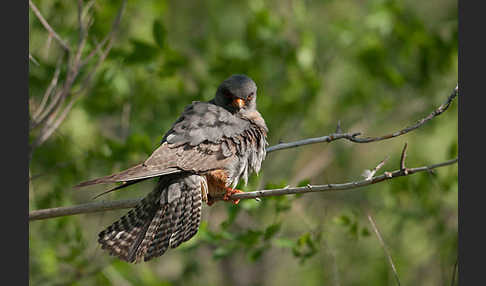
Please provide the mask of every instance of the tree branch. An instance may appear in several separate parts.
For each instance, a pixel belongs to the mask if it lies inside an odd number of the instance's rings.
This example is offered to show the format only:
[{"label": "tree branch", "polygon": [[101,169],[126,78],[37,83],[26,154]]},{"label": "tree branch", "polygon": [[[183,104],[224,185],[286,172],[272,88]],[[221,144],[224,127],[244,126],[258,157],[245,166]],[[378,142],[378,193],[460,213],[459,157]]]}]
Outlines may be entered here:
[{"label": "tree branch", "polygon": [[30,52],[29,53],[29,60],[33,62],[35,65],[39,66],[39,64],[37,60],[32,56]]},{"label": "tree branch", "polygon": [[300,146],[324,142],[330,142],[341,139],[345,139],[354,143],[367,143],[380,141],[400,136],[419,128],[427,122],[445,112],[453,101],[458,95],[458,86],[456,86],[446,102],[437,108],[427,116],[417,121],[417,123],[392,133],[376,137],[368,137],[358,138],[357,136],[361,135],[361,132],[349,133],[342,133],[340,121],[338,121],[336,132],[326,136],[306,139],[287,143],[281,143],[271,147],[267,148],[267,153],[279,150],[293,148]]},{"label": "tree branch", "polygon": [[40,12],[33,2],[29,0],[29,5],[32,10],[41,23],[51,36],[55,38],[65,50],[70,52],[72,50],[71,49],[67,43],[58,35],[45,19]]},{"label": "tree branch", "polygon": [[[459,159],[455,158],[444,162],[432,165],[408,169],[407,175],[399,169],[392,172],[386,172],[382,175],[368,179],[338,184],[314,185],[308,185],[304,187],[288,188],[255,191],[235,194],[230,197],[231,200],[244,199],[253,199],[263,197],[276,196],[294,194],[301,194],[313,192],[320,192],[344,190],[359,188],[388,180],[421,172],[429,171],[433,169],[455,164]],[[141,199],[131,199],[133,200],[110,201],[95,202],[66,207],[60,207],[33,211],[29,212],[29,221],[52,218],[63,216],[86,213],[100,212],[110,210],[130,208],[134,207]]]},{"label": "tree branch", "polygon": [[400,281],[397,270],[387,246],[386,245],[378,228],[375,221],[372,216],[370,212],[368,211],[367,217],[370,222],[375,233],[380,243],[380,244],[384,250],[386,256],[390,264],[396,281],[398,286],[401,286]]},{"label": "tree branch", "polygon": [[[57,85],[58,80],[61,68],[61,65],[63,57],[60,57],[57,62],[56,67],[53,78],[52,79],[49,85],[44,94],[40,104],[36,109],[35,113],[32,116],[33,123],[34,122],[40,122],[39,117],[43,111],[45,107],[47,101],[54,89]],[[29,128],[31,129],[35,127],[35,125],[33,125]]]}]

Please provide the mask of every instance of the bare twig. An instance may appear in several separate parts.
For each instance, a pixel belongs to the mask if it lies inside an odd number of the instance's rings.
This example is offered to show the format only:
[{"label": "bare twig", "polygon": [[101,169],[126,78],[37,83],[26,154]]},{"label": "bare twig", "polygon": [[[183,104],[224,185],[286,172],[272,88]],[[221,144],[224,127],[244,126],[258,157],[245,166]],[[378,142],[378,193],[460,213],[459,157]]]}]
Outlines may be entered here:
[{"label": "bare twig", "polygon": [[126,5],[126,0],[123,1],[119,9],[116,17],[112,24],[112,28],[108,35],[104,38],[102,42],[96,46],[96,47],[80,64],[81,67],[85,65],[96,53],[100,52],[104,44],[108,42],[104,51],[100,55],[96,64],[93,68],[82,81],[81,88],[75,93],[81,92],[81,90],[85,89],[89,86],[90,82],[96,71],[102,63],[106,58],[113,45],[115,38],[116,33],[119,29],[120,24],[122,15]]},{"label": "bare twig", "polygon": [[234,194],[230,198],[231,200],[242,199],[250,199],[258,197],[264,197],[284,195],[295,194],[300,194],[312,192],[317,192],[334,191],[352,189],[361,187],[404,176],[410,175],[415,173],[422,172],[441,167],[454,164],[459,160],[456,158],[441,163],[428,166],[414,168],[410,168],[407,175],[403,174],[399,169],[389,173],[389,175],[385,174],[374,177],[370,180],[362,180],[339,184],[313,185],[308,185],[304,187],[288,188],[268,190],[264,190]]},{"label": "bare twig", "polygon": [[376,224],[376,223],[370,213],[368,212],[367,216],[378,239],[385,253],[390,264],[395,278],[398,286],[400,286],[400,282],[398,274],[390,253],[384,241]]},{"label": "bare twig", "polygon": [[458,260],[456,257],[455,265],[454,263],[452,278],[451,282],[451,286],[454,286],[455,285],[456,277],[457,270],[458,264]]},{"label": "bare twig", "polygon": [[335,132],[336,133],[338,134],[343,133],[342,130],[341,126],[341,122],[339,119],[337,125]]},{"label": "bare twig", "polygon": [[55,111],[57,107],[58,106],[63,103],[64,98],[63,93],[63,89],[57,91],[48,104],[31,123],[30,129],[33,129],[40,125],[45,123],[48,119]]},{"label": "bare twig", "polygon": [[86,213],[98,212],[112,210],[128,208],[134,207],[141,199],[133,199],[129,200],[109,201],[103,201],[84,204],[71,207],[62,207],[54,208],[32,211],[29,214],[29,220],[37,220],[51,218],[55,217],[72,215]]},{"label": "bare twig", "polygon": [[31,53],[29,53],[29,60],[31,61],[38,66],[39,66],[39,64],[37,60],[33,57]]},{"label": "bare twig", "polygon": [[[419,120],[415,124],[392,133],[377,137],[366,137],[360,138],[357,136],[361,135],[361,132],[351,133],[344,133],[338,132],[325,136],[306,139],[288,143],[280,143],[267,149],[267,153],[273,152],[273,151],[291,148],[311,144],[326,142],[331,142],[336,140],[343,139],[356,143],[367,143],[380,141],[397,137],[403,135],[420,127],[430,120],[446,111],[452,102],[458,95],[458,88],[457,85],[445,103],[441,105],[426,117]],[[341,129],[340,122],[338,122],[338,126],[335,131],[340,131]]]},{"label": "bare twig", "polygon": [[375,175],[377,171],[383,167],[386,162],[387,161],[388,161],[390,157],[388,156],[378,164],[374,169],[370,170],[365,170],[362,176],[366,178],[366,180],[370,180]]},{"label": "bare twig", "polygon": [[38,146],[45,142],[60,125],[64,120],[67,116],[74,104],[77,97],[72,97],[67,105],[59,116],[54,123],[50,124],[46,124],[45,127],[46,127],[41,134],[36,140],[33,146]]},{"label": "bare twig", "polygon": [[[459,160],[456,158],[444,162],[428,166],[414,168],[410,168],[407,175],[400,170],[396,170],[392,172],[388,172],[389,175],[385,174],[375,177],[369,180],[354,181],[340,184],[310,185],[303,187],[275,189],[269,190],[261,190],[257,191],[233,194],[230,198],[231,200],[244,199],[253,199],[263,197],[276,196],[294,194],[300,194],[312,192],[321,192],[354,189],[381,182],[399,177],[406,176],[416,173],[426,171],[454,164]],[[31,211],[29,214],[29,221],[76,214],[96,212],[119,209],[130,208],[134,207],[141,199],[105,202],[97,202],[89,203],[73,206],[56,208]]]},{"label": "bare twig", "polygon": [[66,51],[71,51],[71,49],[67,43],[58,35],[45,19],[40,12],[33,2],[29,0],[29,5],[32,10],[39,20],[44,27],[49,33],[53,37],[55,38]]},{"label": "bare twig", "polygon": [[406,142],[405,144],[401,154],[400,165],[400,170],[406,174],[408,173],[408,171],[405,165],[406,155],[407,148],[408,144]]},{"label": "bare twig", "polygon": [[[52,79],[49,85],[44,94],[40,104],[37,108],[35,112],[32,117],[33,121],[36,122],[43,111],[45,107],[46,103],[52,92],[57,85],[58,80],[59,76],[63,57],[60,57],[57,62],[55,71]],[[31,129],[33,128],[32,126]]]}]

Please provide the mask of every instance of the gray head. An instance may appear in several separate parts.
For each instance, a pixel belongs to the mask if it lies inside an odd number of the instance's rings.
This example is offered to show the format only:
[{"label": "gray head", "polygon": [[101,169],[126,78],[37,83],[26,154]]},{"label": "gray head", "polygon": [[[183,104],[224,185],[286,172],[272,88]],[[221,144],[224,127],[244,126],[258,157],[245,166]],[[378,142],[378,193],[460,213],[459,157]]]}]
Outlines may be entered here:
[{"label": "gray head", "polygon": [[231,76],[222,82],[218,88],[214,99],[214,103],[218,105],[223,107],[233,113],[235,113],[243,110],[247,111],[256,109],[256,97],[257,87],[254,81],[246,75],[237,74]]}]

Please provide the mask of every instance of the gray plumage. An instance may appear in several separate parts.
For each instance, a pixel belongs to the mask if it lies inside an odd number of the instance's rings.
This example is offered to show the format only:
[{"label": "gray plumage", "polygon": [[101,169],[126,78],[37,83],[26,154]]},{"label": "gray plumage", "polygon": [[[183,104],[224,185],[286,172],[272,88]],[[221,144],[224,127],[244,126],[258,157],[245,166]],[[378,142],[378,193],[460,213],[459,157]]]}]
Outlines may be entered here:
[{"label": "gray plumage", "polygon": [[[249,77],[242,75],[234,75],[224,81],[218,88],[215,98],[208,102],[194,102],[185,108],[181,115],[163,137],[161,144],[144,162],[126,170],[112,175],[80,183],[77,188],[94,184],[122,182],[118,189],[152,177],[159,177],[159,181],[155,189],[149,194],[132,210],[99,234],[99,241],[103,248],[124,260],[131,262],[145,261],[163,254],[169,248],[174,248],[195,235],[200,224],[202,203],[221,191],[220,186],[211,184],[216,179],[224,179],[223,186],[235,188],[241,178],[246,182],[251,171],[258,172],[266,154],[265,148],[267,144],[266,137],[268,130],[262,117],[256,109],[256,85]],[[221,171],[224,178],[216,177],[211,180],[213,171]]]}]

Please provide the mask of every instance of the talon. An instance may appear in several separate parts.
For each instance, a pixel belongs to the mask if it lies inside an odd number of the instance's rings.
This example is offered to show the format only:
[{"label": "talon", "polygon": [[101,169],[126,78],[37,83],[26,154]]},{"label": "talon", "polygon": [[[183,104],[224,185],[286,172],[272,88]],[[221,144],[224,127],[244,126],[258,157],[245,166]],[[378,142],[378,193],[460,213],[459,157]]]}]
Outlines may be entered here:
[{"label": "talon", "polygon": [[[224,196],[223,195],[223,200],[228,201],[232,199],[230,199],[231,195],[238,193],[243,193],[243,191],[237,189],[233,189],[228,187],[225,187],[226,192]],[[232,202],[236,205],[239,203],[240,199],[237,199]]]}]

